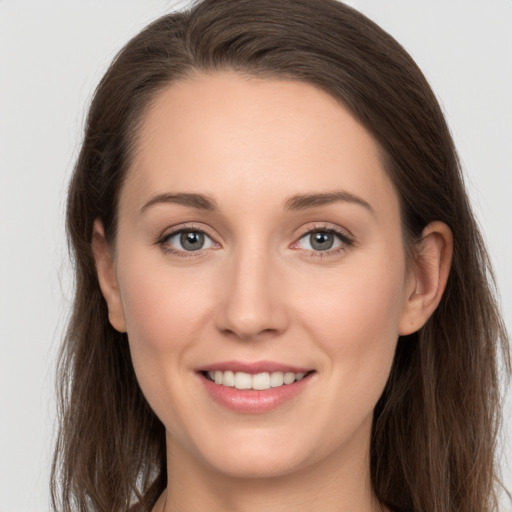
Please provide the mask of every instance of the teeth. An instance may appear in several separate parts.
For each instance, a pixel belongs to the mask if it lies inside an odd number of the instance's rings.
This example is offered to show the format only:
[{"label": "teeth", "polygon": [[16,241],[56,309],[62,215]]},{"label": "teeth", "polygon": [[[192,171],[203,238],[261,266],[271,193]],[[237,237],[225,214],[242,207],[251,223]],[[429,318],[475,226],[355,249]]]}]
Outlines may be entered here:
[{"label": "teeth", "polygon": [[271,385],[271,381],[270,374],[268,373],[261,373],[252,376],[252,388],[258,390],[263,390],[270,389]]},{"label": "teeth", "polygon": [[209,379],[217,384],[244,390],[252,389],[255,390],[265,390],[291,384],[294,382],[302,380],[306,374],[305,373],[281,372],[274,372],[270,373],[266,372],[253,375],[245,372],[219,371],[211,371],[207,373]]},{"label": "teeth", "polygon": [[[242,390],[247,389],[251,389],[252,385],[252,376],[249,374],[241,372],[237,372],[236,374],[235,372],[235,388]],[[223,373],[221,372],[216,372],[216,380],[217,378],[217,373]],[[223,378],[222,381],[223,383]]]},{"label": "teeth", "polygon": [[234,372],[230,371],[227,371],[223,373],[222,384],[225,386],[234,387],[235,385],[235,376]]},{"label": "teeth", "polygon": [[284,374],[281,372],[273,372],[270,376],[270,386],[273,387],[279,387],[283,385],[284,383]]},{"label": "teeth", "polygon": [[295,374],[291,372],[286,372],[284,375],[284,384],[288,385],[294,382],[295,380]]}]

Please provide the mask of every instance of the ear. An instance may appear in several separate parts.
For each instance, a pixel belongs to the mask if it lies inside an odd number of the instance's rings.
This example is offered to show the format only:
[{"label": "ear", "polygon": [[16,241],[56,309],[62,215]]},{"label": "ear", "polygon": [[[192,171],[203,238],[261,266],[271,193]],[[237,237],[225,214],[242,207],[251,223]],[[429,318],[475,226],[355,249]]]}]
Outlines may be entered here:
[{"label": "ear", "polygon": [[451,263],[453,248],[453,239],[451,229],[443,222],[436,221],[429,224],[424,230],[421,239],[414,249],[414,260],[411,265],[406,288],[405,302],[400,320],[399,329],[399,335],[408,335],[418,330],[423,326],[439,304],[447,282]]},{"label": "ear", "polygon": [[114,259],[110,248],[106,240],[102,223],[99,219],[95,219],[93,228],[92,247],[100,288],[107,304],[110,322],[113,327],[120,332],[126,332],[126,326],[119,288],[118,285]]}]

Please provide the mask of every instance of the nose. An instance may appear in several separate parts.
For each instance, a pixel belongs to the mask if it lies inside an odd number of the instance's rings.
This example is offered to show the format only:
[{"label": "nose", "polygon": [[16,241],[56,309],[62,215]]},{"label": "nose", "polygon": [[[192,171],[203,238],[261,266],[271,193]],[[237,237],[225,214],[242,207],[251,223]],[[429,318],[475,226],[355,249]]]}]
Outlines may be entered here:
[{"label": "nose", "polygon": [[271,255],[260,252],[243,251],[242,253],[233,255],[231,261],[226,264],[226,270],[223,275],[222,292],[220,293],[216,319],[217,327],[222,333],[243,340],[251,340],[259,338],[277,336],[285,331],[289,322],[285,301],[285,290],[283,281],[280,277],[281,273]]}]

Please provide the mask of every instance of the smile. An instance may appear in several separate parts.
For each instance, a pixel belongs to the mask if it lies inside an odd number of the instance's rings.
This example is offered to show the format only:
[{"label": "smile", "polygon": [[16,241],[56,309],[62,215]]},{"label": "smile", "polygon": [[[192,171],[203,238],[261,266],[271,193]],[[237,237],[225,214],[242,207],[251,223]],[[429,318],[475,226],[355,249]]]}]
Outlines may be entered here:
[{"label": "smile", "polygon": [[255,362],[251,363],[236,361],[217,363],[200,369],[197,373],[200,377],[205,390],[215,403],[225,408],[240,414],[259,414],[268,412],[298,397],[316,380],[316,370],[296,367],[274,362]]},{"label": "smile", "polygon": [[265,372],[254,374],[239,371],[235,372],[230,370],[224,371],[219,370],[206,372],[205,373],[206,378],[215,383],[222,386],[231,387],[241,390],[266,390],[292,384],[301,380],[305,377],[306,372],[298,372],[300,373],[275,371],[276,372]]}]

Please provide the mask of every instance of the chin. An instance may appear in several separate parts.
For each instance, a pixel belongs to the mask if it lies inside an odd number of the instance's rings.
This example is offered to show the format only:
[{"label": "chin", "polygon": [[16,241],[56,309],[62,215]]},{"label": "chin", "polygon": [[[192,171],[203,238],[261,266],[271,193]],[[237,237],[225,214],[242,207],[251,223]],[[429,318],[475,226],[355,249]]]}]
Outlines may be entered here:
[{"label": "chin", "polygon": [[[314,450],[309,450],[303,438],[298,438],[291,435],[286,436],[276,435],[276,432],[248,431],[226,431],[224,436],[212,436],[202,440],[187,440],[186,445],[180,444],[185,451],[194,454],[194,458],[199,465],[215,473],[235,478],[273,478],[290,474],[307,466],[311,461]],[[170,456],[177,455],[181,451],[172,440],[174,447],[171,451]],[[218,442],[212,443],[212,439],[218,439],[222,437]],[[186,455],[183,451],[180,455]]]},{"label": "chin", "polygon": [[243,454],[228,454],[220,460],[211,461],[210,464],[216,471],[232,478],[246,478],[261,479],[281,477],[291,474],[302,469],[307,465],[303,457],[280,452],[268,453],[262,453],[260,450],[252,454],[253,450],[248,450],[249,453]]}]

